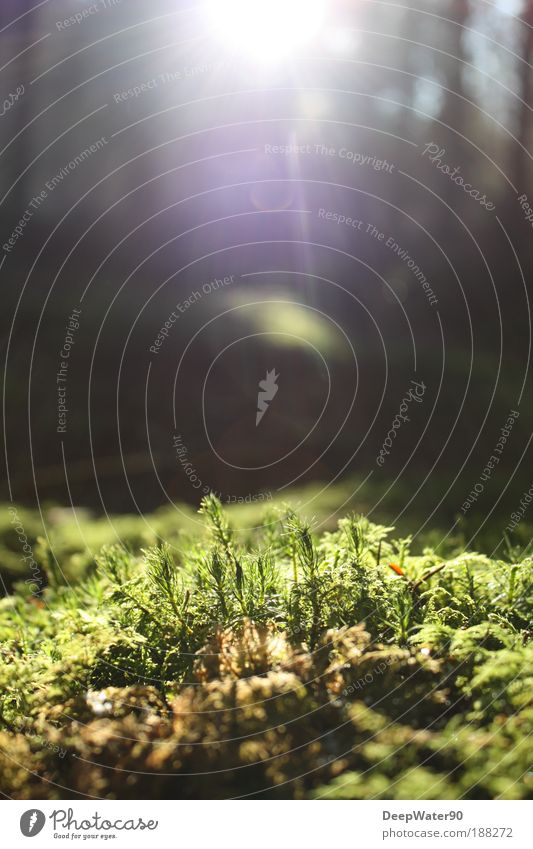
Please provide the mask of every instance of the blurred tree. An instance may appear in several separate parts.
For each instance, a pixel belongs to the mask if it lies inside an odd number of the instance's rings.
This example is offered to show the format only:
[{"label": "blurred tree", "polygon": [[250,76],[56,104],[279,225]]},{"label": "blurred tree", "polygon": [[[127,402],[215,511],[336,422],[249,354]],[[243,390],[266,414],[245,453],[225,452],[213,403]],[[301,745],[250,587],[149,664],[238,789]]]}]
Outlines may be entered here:
[{"label": "blurred tree", "polygon": [[[446,125],[462,135],[468,138],[470,134],[468,126],[469,106],[465,98],[464,78],[465,74],[465,33],[468,25],[470,13],[470,5],[469,0],[453,0],[445,12],[450,22],[448,29],[447,51],[450,55],[445,64],[445,84],[448,90],[445,94],[442,112],[440,118]],[[447,181],[444,190],[444,197],[447,203],[455,207],[459,203],[464,203],[465,199],[456,193],[455,186],[451,181]],[[461,152],[464,170],[468,168],[468,156],[471,151],[468,145],[463,145]],[[457,145],[461,140],[454,135],[449,144]]]},{"label": "blurred tree", "polygon": [[447,14],[451,24],[449,28],[449,45],[448,52],[454,57],[449,60],[446,85],[449,90],[445,98],[441,119],[459,131],[463,132],[466,113],[464,97],[464,65],[465,61],[464,36],[470,13],[470,7],[469,0],[452,0]]},{"label": "blurred tree", "polygon": [[513,153],[514,169],[514,184],[519,194],[527,190],[527,176],[529,159],[528,150],[532,89],[531,82],[531,65],[533,58],[533,0],[526,0],[522,18],[524,24],[521,28],[521,53],[519,65],[519,94],[521,98],[517,131],[517,138],[521,146]]}]

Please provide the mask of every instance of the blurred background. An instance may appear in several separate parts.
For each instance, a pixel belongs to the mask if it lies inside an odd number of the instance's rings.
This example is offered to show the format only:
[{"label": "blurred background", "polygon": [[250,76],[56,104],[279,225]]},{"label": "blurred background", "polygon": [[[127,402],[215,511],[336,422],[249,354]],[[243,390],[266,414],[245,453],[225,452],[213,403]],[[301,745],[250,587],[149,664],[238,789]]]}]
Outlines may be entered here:
[{"label": "blurred background", "polygon": [[4,466],[0,497],[28,507],[84,507],[96,514],[147,512],[181,503],[196,507],[205,491],[217,491],[224,502],[268,503],[300,492],[308,514],[360,508],[373,517],[410,522],[414,531],[437,526],[449,533],[462,522],[472,522],[472,537],[488,522],[502,531],[531,483],[530,286],[532,268],[531,69],[533,46],[533,1],[437,0],[426,3],[332,0],[321,4],[195,3],[190,0],[43,0],[2,0],[0,11],[0,171]]}]

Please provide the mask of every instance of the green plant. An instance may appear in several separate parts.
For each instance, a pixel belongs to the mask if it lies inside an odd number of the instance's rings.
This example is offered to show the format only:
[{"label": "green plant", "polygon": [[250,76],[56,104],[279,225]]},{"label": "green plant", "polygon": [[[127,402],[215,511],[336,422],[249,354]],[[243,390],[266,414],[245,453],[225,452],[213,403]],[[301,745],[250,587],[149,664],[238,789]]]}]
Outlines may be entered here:
[{"label": "green plant", "polygon": [[[414,555],[409,537],[394,540],[392,528],[352,515],[339,521],[337,529],[319,534],[290,508],[270,509],[254,532],[239,533],[216,498],[209,496],[201,506],[205,529],[173,530],[172,540],[104,546],[86,569],[65,581],[61,553],[41,544],[47,583],[36,595],[23,580],[0,603],[0,778],[3,791],[17,798],[58,797],[67,792],[137,798],[140,794],[233,796],[251,793],[283,797],[394,798],[530,797],[527,775],[532,753],[527,733],[533,688],[531,558],[498,561],[474,552],[457,552],[445,560],[431,546]],[[1,752],[8,749],[18,754],[19,766]],[[91,766],[80,772],[79,758]],[[56,756],[60,744],[66,757]]]}]

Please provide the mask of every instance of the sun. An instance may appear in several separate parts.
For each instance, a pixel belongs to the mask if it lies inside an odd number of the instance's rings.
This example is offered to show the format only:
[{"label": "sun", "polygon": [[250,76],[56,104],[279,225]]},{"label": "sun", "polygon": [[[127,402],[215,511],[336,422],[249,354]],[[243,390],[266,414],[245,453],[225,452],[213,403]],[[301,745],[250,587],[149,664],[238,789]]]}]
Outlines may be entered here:
[{"label": "sun", "polygon": [[207,6],[211,27],[217,39],[233,52],[260,63],[275,63],[292,56],[313,41],[320,31],[325,19],[326,0],[211,0]]}]

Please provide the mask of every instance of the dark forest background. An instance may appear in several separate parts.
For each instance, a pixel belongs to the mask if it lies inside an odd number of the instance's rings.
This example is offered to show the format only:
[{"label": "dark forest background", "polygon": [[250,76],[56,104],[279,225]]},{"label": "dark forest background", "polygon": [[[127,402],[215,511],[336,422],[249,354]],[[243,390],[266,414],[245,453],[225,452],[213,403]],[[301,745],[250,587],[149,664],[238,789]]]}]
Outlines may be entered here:
[{"label": "dark forest background", "polygon": [[[170,501],[197,504],[202,496],[184,471],[174,445],[179,434],[198,480],[229,498],[268,492],[281,496],[288,486],[365,480],[373,499],[452,521],[483,472],[512,409],[520,412],[498,465],[472,510],[507,517],[531,482],[530,321],[532,230],[517,197],[533,198],[530,145],[533,3],[444,0],[426,3],[343,2],[334,4],[334,40],[259,74],[203,34],[201,19],[184,3],[123,1],[62,32],[55,24],[85,5],[71,2],[34,3],[2,0],[0,25],[1,101],[22,84],[26,93],[1,119],[1,244],[6,242],[34,195],[89,145],[105,137],[105,147],[72,171],[39,208],[1,267],[6,461],[1,497],[30,505],[38,502],[83,505],[99,512],[148,511]],[[67,433],[57,434],[57,370],[71,310],[81,309],[80,326],[69,363]],[[342,148],[394,164],[392,172],[355,164],[340,156],[271,154],[264,146],[289,144]],[[427,386],[422,405],[414,405],[382,469],[375,460],[413,378]],[[208,283],[234,275],[234,281],[203,296],[182,314],[156,356],[149,349],[174,308]],[[467,194],[422,153],[429,142],[443,150],[442,159],[496,205],[491,212]],[[258,383],[272,367],[279,373],[279,392],[259,428],[255,423]],[[412,270],[383,242],[390,237],[414,259],[439,301],[432,306]],[[320,218],[320,208],[363,221],[361,231]],[[162,75],[169,81],[116,103],[116,95]],[[386,236],[381,242],[366,231],[370,223]]]}]

